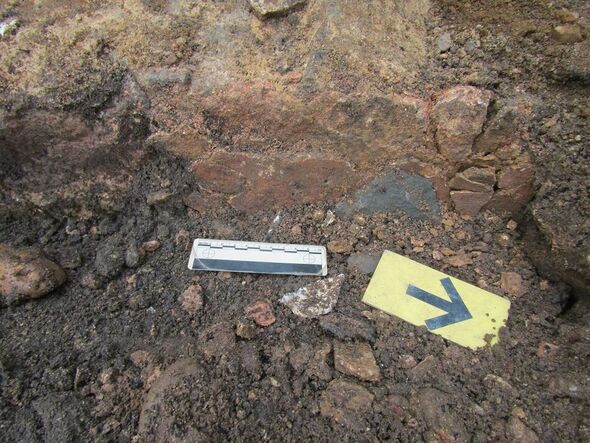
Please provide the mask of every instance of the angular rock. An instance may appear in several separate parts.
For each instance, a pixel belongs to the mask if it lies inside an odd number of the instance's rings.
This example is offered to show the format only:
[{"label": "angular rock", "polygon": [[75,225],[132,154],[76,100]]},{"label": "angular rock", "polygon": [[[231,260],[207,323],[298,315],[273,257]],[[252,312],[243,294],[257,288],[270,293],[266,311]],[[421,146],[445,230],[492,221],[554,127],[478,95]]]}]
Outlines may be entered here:
[{"label": "angular rock", "polygon": [[337,302],[342,284],[345,278],[345,274],[341,274],[335,277],[330,277],[319,280],[307,286],[300,288],[295,292],[284,294],[280,302],[288,306],[296,315],[306,318],[315,318],[328,313],[332,311]]},{"label": "angular rock", "polygon": [[512,239],[508,234],[502,233],[495,236],[495,240],[498,245],[504,248],[506,248],[511,244],[512,240]]},{"label": "angular rock", "polygon": [[465,160],[471,155],[474,142],[476,138],[482,131],[483,125],[487,117],[487,111],[491,96],[491,92],[468,86],[458,86],[443,92],[437,99],[432,110],[432,116],[435,126],[435,138],[440,153],[451,162],[460,162]]},{"label": "angular rock", "polygon": [[503,214],[516,215],[524,208],[527,202],[529,202],[534,195],[534,191],[529,186],[525,186],[512,190],[498,190],[484,208],[494,212]]},{"label": "angular rock", "polygon": [[498,177],[498,190],[486,206],[486,209],[492,210],[496,212],[507,213],[513,215],[518,213],[534,196],[534,183],[535,173],[532,165],[524,163],[524,165],[508,167],[501,171]]},{"label": "angular rock", "polygon": [[32,299],[40,298],[62,285],[65,281],[66,277],[64,272],[60,266],[47,258],[38,250],[30,248],[24,249],[16,249],[0,243],[0,306],[13,304]]},{"label": "angular rock", "polygon": [[15,32],[18,28],[20,24],[19,20],[15,18],[8,18],[0,23],[0,38],[11,34]]},{"label": "angular rock", "polygon": [[356,212],[362,212],[366,214],[371,214],[377,212],[388,212],[396,210],[418,219],[431,219],[436,220],[440,217],[438,201],[431,182],[426,178],[399,171],[376,178],[363,189],[356,194],[352,202],[342,202],[337,205],[336,210],[337,214],[343,216],[349,216]]},{"label": "angular rock", "polygon": [[498,189],[508,189],[512,190],[520,188],[522,186],[531,186],[534,181],[535,172],[532,165],[526,165],[515,167],[514,166],[503,169],[498,176]]},{"label": "angular rock", "polygon": [[178,300],[181,304],[182,307],[189,315],[194,316],[203,306],[203,290],[201,286],[197,284],[195,284],[186,288],[179,297]]},{"label": "angular rock", "polygon": [[338,313],[333,313],[322,317],[321,318],[319,323],[322,328],[333,335],[337,338],[342,340],[355,339],[360,339],[372,342],[376,339],[376,332],[374,327],[366,321],[354,318]]},{"label": "angular rock", "polygon": [[460,191],[451,191],[451,198],[457,212],[462,215],[474,216],[478,214],[483,207],[491,200],[493,193],[491,192],[476,192],[464,190]]},{"label": "angular rock", "polygon": [[245,307],[244,311],[247,317],[252,320],[257,324],[262,327],[266,327],[272,325],[276,320],[272,308],[269,302],[265,301],[257,301]]},{"label": "angular rock", "polygon": [[495,153],[498,149],[517,141],[519,136],[519,129],[524,119],[523,114],[517,105],[508,104],[499,109],[488,121],[484,131],[476,140],[474,146],[474,152],[485,155]]},{"label": "angular rock", "polygon": [[443,258],[444,262],[449,265],[455,267],[461,267],[471,265],[473,262],[472,258],[467,254],[463,253],[458,253],[460,254],[456,254]]},{"label": "angular rock", "polygon": [[252,11],[261,19],[285,15],[297,8],[303,7],[307,2],[307,0],[249,0]]},{"label": "angular rock", "polygon": [[561,43],[575,43],[580,42],[584,39],[581,30],[580,26],[576,24],[563,24],[555,27],[551,34],[552,38]]},{"label": "angular rock", "polygon": [[375,255],[355,254],[357,255],[351,255],[347,260],[347,264],[350,269],[355,269],[361,272],[361,273],[371,275],[375,270],[379,262],[380,257]]},{"label": "angular rock", "polygon": [[362,380],[371,381],[379,381],[381,377],[379,366],[377,364],[371,348],[367,343],[352,343],[334,342],[334,363],[336,370],[346,374],[354,376]]},{"label": "angular rock", "polygon": [[[328,210],[328,212],[326,212],[326,218],[324,218],[324,220],[322,224],[322,226],[327,227],[331,225],[333,225],[336,220],[336,217],[332,211]],[[314,211],[314,215],[317,215],[317,213],[318,212]]]},{"label": "angular rock", "polygon": [[320,402],[320,412],[322,416],[330,417],[338,423],[343,425],[350,429],[357,430],[364,430],[366,421],[365,416],[370,412],[374,396],[365,388],[356,384],[340,380],[333,380],[321,395]]},{"label": "angular rock", "polygon": [[462,172],[459,173],[449,181],[449,186],[451,190],[463,190],[488,193],[493,192],[494,187],[496,180],[495,170],[492,168],[483,168],[471,167]]}]

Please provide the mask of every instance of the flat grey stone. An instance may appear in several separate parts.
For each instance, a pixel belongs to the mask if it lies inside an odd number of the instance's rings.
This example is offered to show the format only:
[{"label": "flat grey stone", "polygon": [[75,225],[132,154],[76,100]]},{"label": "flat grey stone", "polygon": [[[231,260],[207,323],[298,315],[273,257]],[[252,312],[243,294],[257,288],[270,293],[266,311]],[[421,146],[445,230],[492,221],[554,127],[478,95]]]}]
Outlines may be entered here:
[{"label": "flat grey stone", "polygon": [[438,201],[431,182],[423,177],[399,171],[390,173],[384,176],[376,178],[363,189],[357,193],[352,201],[345,201],[338,204],[336,208],[337,215],[341,217],[349,216],[356,212],[371,214],[377,212],[385,212],[400,211],[413,218],[438,220],[440,216]]}]

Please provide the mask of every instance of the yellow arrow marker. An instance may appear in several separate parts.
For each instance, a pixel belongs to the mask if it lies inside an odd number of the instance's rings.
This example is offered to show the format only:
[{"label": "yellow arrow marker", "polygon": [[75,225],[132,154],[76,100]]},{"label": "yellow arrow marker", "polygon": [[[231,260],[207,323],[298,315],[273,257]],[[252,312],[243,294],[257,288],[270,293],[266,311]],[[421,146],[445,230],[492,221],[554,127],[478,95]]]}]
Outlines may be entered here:
[{"label": "yellow arrow marker", "polygon": [[510,306],[510,301],[402,256],[386,250],[382,256],[363,298],[363,302],[418,326],[425,326],[432,332],[463,346],[475,349],[498,342],[498,332],[506,323]]}]

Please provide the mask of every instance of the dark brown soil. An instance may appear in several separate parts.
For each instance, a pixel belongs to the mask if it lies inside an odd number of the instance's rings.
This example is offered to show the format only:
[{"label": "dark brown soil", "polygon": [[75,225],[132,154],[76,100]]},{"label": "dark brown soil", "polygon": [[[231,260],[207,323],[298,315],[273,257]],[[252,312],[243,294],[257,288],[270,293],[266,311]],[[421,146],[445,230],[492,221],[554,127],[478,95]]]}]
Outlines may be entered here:
[{"label": "dark brown soil", "polygon": [[[3,213],[0,240],[19,245],[41,242],[46,253],[68,267],[68,283],[46,299],[1,310],[3,434],[10,440],[60,440],[69,433],[82,439],[127,440],[137,433],[141,400],[145,394],[149,371],[134,364],[129,355],[139,350],[149,353],[149,367],[163,369],[182,356],[189,356],[199,363],[198,385],[189,384],[174,391],[174,434],[181,438],[186,429],[197,429],[204,439],[251,440],[255,439],[332,440],[414,439],[437,427],[436,418],[424,417],[422,407],[406,403],[431,387],[441,391],[446,407],[436,413],[460,424],[461,436],[484,440],[505,439],[506,422],[518,406],[524,411],[526,425],[548,441],[580,440],[588,426],[588,316],[576,307],[565,316],[561,315],[567,299],[564,288],[541,279],[522,253],[518,234],[507,228],[505,220],[480,216],[470,223],[446,213],[445,224],[415,221],[397,213],[369,216],[364,226],[340,219],[327,228],[312,220],[315,206],[287,210],[272,241],[323,244],[334,238],[355,242],[355,251],[375,255],[388,248],[502,295],[498,274],[515,270],[524,277],[524,294],[513,299],[509,320],[497,347],[471,352],[402,321],[378,313],[359,302],[370,277],[346,267],[346,256],[330,255],[329,275],[347,274],[336,311],[362,321],[366,316],[377,331],[372,347],[383,374],[382,382],[362,383],[376,396],[371,412],[360,418],[367,427],[351,431],[320,415],[317,403],[328,382],[299,373],[289,362],[289,353],[304,345],[316,349],[333,338],[314,320],[299,319],[278,301],[281,294],[311,282],[314,278],[201,274],[186,269],[190,238],[202,237],[262,240],[274,213],[246,216],[229,210],[200,215],[185,208],[180,197],[194,186],[186,163],[155,150],[147,158],[118,212],[84,222],[56,219],[26,211]],[[112,278],[101,277],[94,260],[97,251],[106,248],[109,255],[124,255],[129,244],[138,243],[158,238],[163,247],[147,255],[138,269],[129,269],[121,263],[113,265]],[[258,299],[270,299],[278,321],[250,341],[234,337],[235,324],[245,320],[244,307]],[[204,289],[204,306],[193,319],[183,311],[177,298],[194,281]],[[470,266],[452,267],[432,258],[432,252],[446,248],[467,253],[474,260]],[[149,208],[144,197],[168,178],[174,197],[162,205]],[[416,374],[400,367],[400,355],[411,355],[419,362],[432,356],[437,369]],[[543,341],[560,346],[555,357],[539,357],[536,352]],[[97,289],[82,286],[89,274],[96,280]],[[501,377],[512,388],[485,378],[491,374]],[[65,416],[59,425],[46,426],[55,420],[56,409]],[[426,241],[422,252],[411,245],[416,239]],[[291,227],[301,225],[302,234],[294,237]],[[189,236],[174,239],[184,229]],[[373,233],[379,227],[382,241]],[[509,238],[498,243],[499,234]],[[333,370],[332,377],[344,378]]]},{"label": "dark brown soil", "polygon": [[[92,210],[87,217],[51,204],[42,209],[14,196],[48,171],[27,163],[35,151],[19,156],[17,143],[9,149],[15,156],[0,162],[3,174],[0,190],[0,241],[16,247],[36,245],[67,270],[67,284],[40,300],[0,309],[0,436],[2,441],[408,441],[541,441],[545,442],[590,441],[590,312],[587,298],[574,298],[570,287],[540,274],[527,255],[525,214],[516,218],[517,228],[507,219],[485,213],[463,220],[443,204],[440,221],[417,221],[400,212],[377,213],[362,220],[337,218],[329,227],[315,217],[317,211],[335,210],[336,203],[302,206],[282,210],[282,221],[269,241],[325,245],[335,239],[353,244],[353,253],[375,255],[389,249],[510,299],[513,304],[499,344],[477,351],[467,350],[425,330],[374,310],[360,301],[371,277],[347,265],[348,254],[329,254],[329,276],[347,275],[335,310],[376,333],[347,332],[348,338],[336,338],[316,320],[299,318],[278,301],[281,295],[317,280],[310,277],[271,276],[193,272],[186,265],[192,240],[198,237],[262,240],[276,213],[269,210],[247,215],[222,205],[200,213],[186,207],[182,198],[199,189],[188,160],[176,157],[156,143],[148,143],[145,117],[123,115],[118,136],[84,164],[85,168],[119,169],[131,182],[119,193],[106,196],[100,184],[82,188],[76,198]],[[433,5],[437,19],[430,30],[433,48],[440,33],[453,30],[453,47],[445,57],[433,56],[425,83],[438,86],[466,83],[493,89],[504,100],[524,92],[536,104],[528,149],[536,156],[538,196],[532,204],[549,214],[544,218],[561,227],[566,212],[570,221],[563,228],[571,238],[577,238],[582,252],[588,247],[588,198],[577,198],[588,193],[588,67],[577,62],[587,56],[551,42],[548,31],[557,23],[553,11],[566,6],[589,20],[586,2],[528,2],[487,0],[483,2],[439,1]],[[315,371],[311,363],[298,364],[297,356],[307,353],[317,355],[339,339],[368,342],[381,370],[381,381],[362,381],[335,371],[332,352],[324,353],[327,370]],[[369,408],[343,407],[343,423],[336,423],[320,406],[332,380],[342,380],[362,386],[374,396]],[[243,308],[258,300],[269,300],[277,320],[249,340],[235,334],[237,323],[249,324]],[[68,105],[90,120],[116,93],[121,78],[109,78],[93,109],[85,96]],[[177,298],[193,283],[203,288],[203,307],[193,316],[185,311]],[[137,267],[124,264],[128,248],[156,239],[162,247],[141,257]],[[500,286],[502,272],[517,272],[523,279],[521,293],[508,293]],[[166,201],[149,206],[146,196],[159,190],[172,194]],[[81,170],[51,170],[57,174],[73,176]],[[167,2],[153,1],[148,6],[157,11]],[[467,261],[449,264],[453,256],[468,257]],[[407,355],[419,364],[408,369]],[[557,116],[558,128],[546,124]],[[12,142],[26,136],[12,133]],[[480,47],[473,41],[476,28]]]}]

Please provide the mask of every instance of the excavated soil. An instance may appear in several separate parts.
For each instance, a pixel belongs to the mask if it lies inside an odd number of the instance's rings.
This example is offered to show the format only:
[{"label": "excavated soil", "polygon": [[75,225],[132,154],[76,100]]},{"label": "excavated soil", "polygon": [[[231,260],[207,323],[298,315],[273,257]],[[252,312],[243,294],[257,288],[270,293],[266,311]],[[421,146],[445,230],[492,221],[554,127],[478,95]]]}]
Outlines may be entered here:
[{"label": "excavated soil", "polygon": [[[590,441],[590,313],[582,266],[560,273],[560,260],[543,250],[543,241],[527,227],[534,215],[572,241],[579,255],[587,252],[590,212],[588,195],[589,73],[588,39],[574,47],[555,44],[549,35],[561,7],[577,12],[587,32],[590,9],[585,2],[433,1],[426,45],[433,55],[422,69],[405,77],[402,87],[417,91],[467,84],[489,89],[504,99],[525,95],[535,104],[526,143],[536,166],[536,197],[523,211],[508,218],[485,211],[474,217],[460,217],[448,202],[441,202],[440,216],[418,221],[401,210],[324,221],[338,201],[281,208],[281,221],[268,241],[325,245],[338,239],[351,252],[329,254],[329,276],[346,275],[335,311],[345,319],[337,328],[327,327],[324,320],[300,318],[279,301],[282,295],[312,282],[316,278],[195,272],[186,269],[192,239],[200,237],[262,241],[278,211],[272,209],[242,213],[205,192],[193,173],[191,159],[148,134],[184,125],[173,106],[143,100],[141,92],[125,89],[126,70],[93,59],[91,72],[81,70],[67,95],[78,99],[59,104],[59,88],[44,94],[44,104],[28,98],[17,113],[25,123],[1,130],[6,149],[0,163],[0,242],[16,247],[36,246],[66,270],[67,283],[43,298],[0,309],[0,436],[2,441],[429,441],[500,441],[545,442]],[[497,345],[473,351],[361,303],[371,275],[348,263],[349,255],[378,256],[385,250],[394,251],[512,300],[509,318]],[[380,370],[379,380],[363,380],[336,370],[333,350],[341,341],[368,344]],[[78,153],[60,149],[46,159],[43,145],[68,138],[58,131],[83,132],[80,123],[56,116],[56,127],[43,129],[25,119],[31,109],[51,114],[55,107],[80,116],[95,132],[81,134]],[[244,312],[249,304],[267,300],[277,320],[268,327],[256,327]],[[32,192],[42,186],[58,186],[68,182],[68,192],[49,201]],[[3,76],[3,101],[16,107],[13,85],[19,75]],[[196,284],[203,303],[182,304],[181,294]],[[232,140],[217,136],[215,122],[207,122],[208,137],[227,149]],[[142,63],[141,48],[122,46],[129,63]],[[450,50],[439,52],[437,38],[447,31],[453,35]],[[345,73],[331,79],[342,91],[352,86]],[[502,284],[505,272],[520,275],[519,284]],[[169,2],[145,1],[155,15]],[[136,252],[149,241],[160,242],[153,252]],[[26,2],[12,2],[4,11],[31,6]],[[158,121],[147,118],[147,107],[157,108]],[[201,197],[189,205],[185,198],[196,190]],[[269,155],[281,148],[268,144],[262,152]],[[80,8],[80,22],[91,7],[86,4]],[[60,167],[62,158],[81,157]],[[150,60],[149,66],[160,66],[164,61]]]}]

